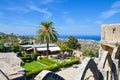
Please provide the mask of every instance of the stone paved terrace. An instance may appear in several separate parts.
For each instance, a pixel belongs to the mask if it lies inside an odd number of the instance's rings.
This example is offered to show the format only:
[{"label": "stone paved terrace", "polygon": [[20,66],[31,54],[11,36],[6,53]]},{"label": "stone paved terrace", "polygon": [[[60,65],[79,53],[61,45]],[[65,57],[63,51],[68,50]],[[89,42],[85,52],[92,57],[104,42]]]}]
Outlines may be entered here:
[{"label": "stone paved terrace", "polygon": [[4,73],[0,70],[0,80],[8,80],[8,79]]},{"label": "stone paved terrace", "polygon": [[[83,65],[81,64],[77,64],[70,67],[66,68],[65,68],[60,71],[56,72],[56,74],[60,75],[62,77],[66,80],[78,80],[77,77],[78,73],[79,75],[82,69],[83,69]],[[93,80],[93,77],[92,79],[93,75],[91,75],[91,72],[89,68],[88,70],[85,77],[86,78],[90,77],[89,80]],[[81,61],[84,62],[85,62],[85,60]]]},{"label": "stone paved terrace", "polygon": [[[73,68],[73,66],[68,68],[66,68],[56,73],[57,74],[61,76],[66,80],[75,80],[75,75],[76,77],[78,73],[79,75],[80,70],[81,66],[80,68],[81,64],[77,65],[76,64]],[[76,68],[75,69],[75,67],[76,67]]]}]

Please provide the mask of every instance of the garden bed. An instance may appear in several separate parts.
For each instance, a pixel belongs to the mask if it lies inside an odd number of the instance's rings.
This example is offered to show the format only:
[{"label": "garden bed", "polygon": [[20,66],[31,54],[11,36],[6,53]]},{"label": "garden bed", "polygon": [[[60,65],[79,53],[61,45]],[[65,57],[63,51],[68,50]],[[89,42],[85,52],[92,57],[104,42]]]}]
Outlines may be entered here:
[{"label": "garden bed", "polygon": [[62,68],[72,66],[74,64],[78,64],[79,63],[79,59],[72,59],[61,62],[63,63],[59,62],[55,62],[55,60],[51,59],[44,58],[42,59],[28,63],[25,63],[25,65],[23,67],[27,70],[26,77],[27,75],[27,79],[31,79],[32,78],[42,71],[42,70],[46,70],[55,71],[53,72],[60,70]]}]

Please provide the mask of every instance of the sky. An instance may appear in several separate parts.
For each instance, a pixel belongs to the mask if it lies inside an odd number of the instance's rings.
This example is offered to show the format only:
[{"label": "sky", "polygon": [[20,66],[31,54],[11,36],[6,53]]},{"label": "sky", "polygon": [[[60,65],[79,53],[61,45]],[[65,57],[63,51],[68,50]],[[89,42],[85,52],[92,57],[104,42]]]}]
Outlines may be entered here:
[{"label": "sky", "polygon": [[40,23],[44,21],[52,21],[54,22],[53,27],[55,27],[59,35],[100,35],[101,33],[101,25],[106,24],[119,24],[120,22],[120,0],[0,0],[0,32],[9,33],[7,34],[13,33],[19,35],[37,35],[37,31],[40,27],[41,26]]}]

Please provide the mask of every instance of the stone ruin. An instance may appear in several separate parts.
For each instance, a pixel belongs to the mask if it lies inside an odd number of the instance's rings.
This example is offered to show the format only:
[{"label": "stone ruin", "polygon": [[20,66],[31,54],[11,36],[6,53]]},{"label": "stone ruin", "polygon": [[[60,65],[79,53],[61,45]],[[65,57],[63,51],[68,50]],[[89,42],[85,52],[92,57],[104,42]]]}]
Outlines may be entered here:
[{"label": "stone ruin", "polygon": [[52,72],[47,70],[43,70],[42,72],[38,74],[35,78],[35,80],[65,80],[65,79],[58,75]]},{"label": "stone ruin", "polygon": [[[120,24],[110,24],[106,25],[102,25],[101,32],[101,38],[99,52],[99,57],[97,58],[85,58],[82,62],[80,66],[81,67],[78,74],[76,75],[74,80],[120,80],[120,75],[119,71],[120,65],[120,46],[116,46],[116,43],[119,42],[120,42]],[[44,76],[40,74],[39,75],[40,78],[41,76],[46,78],[45,80],[53,80],[48,77],[45,77],[49,74],[43,73],[45,74]],[[35,80],[43,80],[45,79],[38,78],[38,75],[36,79],[35,77]],[[54,78],[54,80],[67,80],[69,79],[60,79]],[[54,75],[57,73],[53,73]],[[58,76],[60,75],[55,75]]]},{"label": "stone ruin", "polygon": [[25,80],[25,69],[22,68],[21,65],[23,63],[21,59],[17,57],[18,56],[14,53],[0,53],[0,80]]}]

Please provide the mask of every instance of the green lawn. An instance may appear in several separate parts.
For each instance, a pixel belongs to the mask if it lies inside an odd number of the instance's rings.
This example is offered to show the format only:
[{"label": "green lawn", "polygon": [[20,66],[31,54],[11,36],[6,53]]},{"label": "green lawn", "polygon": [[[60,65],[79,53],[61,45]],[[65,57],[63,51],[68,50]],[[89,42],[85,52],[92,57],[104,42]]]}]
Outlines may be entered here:
[{"label": "green lawn", "polygon": [[27,71],[31,71],[31,70],[43,67],[47,66],[42,64],[41,64],[37,61],[33,61],[35,62],[25,63],[25,65],[23,66]]},{"label": "green lawn", "polygon": [[24,66],[23,66],[27,71],[31,71],[35,69],[41,68],[53,65],[56,63],[53,59],[49,59],[43,58],[45,59],[41,59],[33,62],[27,63],[26,62]]},{"label": "green lawn", "polygon": [[41,63],[42,63],[49,66],[54,65],[56,62],[52,59],[43,58],[37,61]]}]

